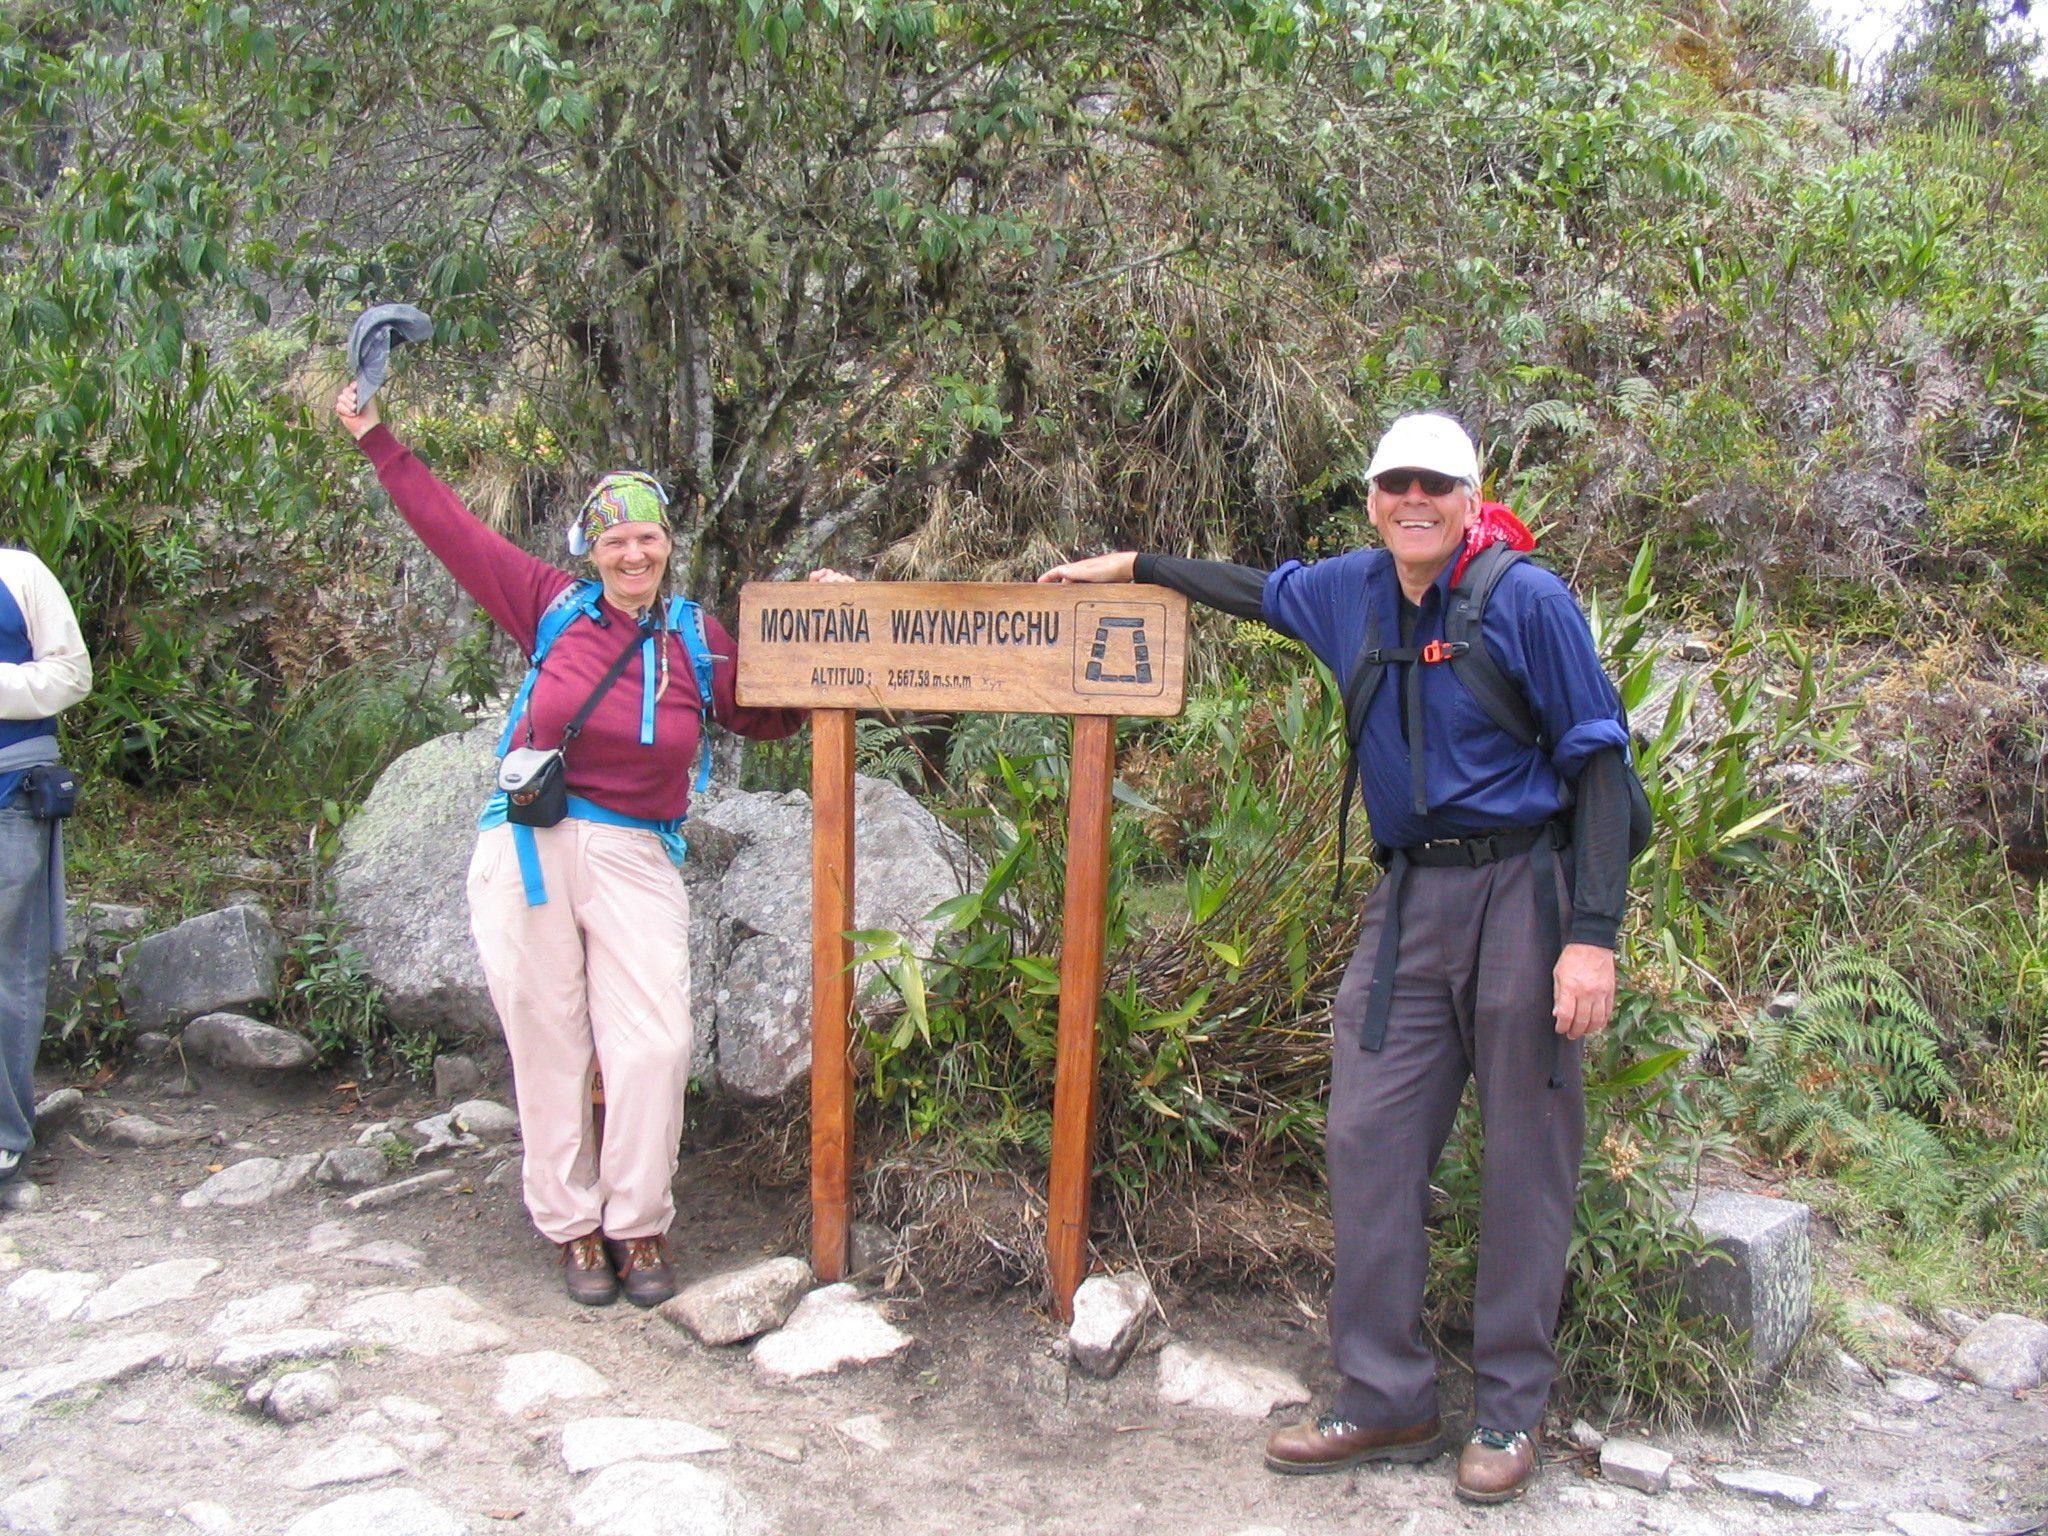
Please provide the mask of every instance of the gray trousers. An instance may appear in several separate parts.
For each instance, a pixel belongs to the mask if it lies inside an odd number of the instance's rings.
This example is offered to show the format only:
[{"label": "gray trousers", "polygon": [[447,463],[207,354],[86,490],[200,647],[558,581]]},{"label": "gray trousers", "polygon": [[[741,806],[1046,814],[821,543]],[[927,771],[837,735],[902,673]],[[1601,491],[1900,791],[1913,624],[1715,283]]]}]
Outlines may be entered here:
[{"label": "gray trousers", "polygon": [[52,943],[49,878],[50,826],[16,803],[0,807],[0,1149],[25,1153],[33,1142],[34,1068],[44,1023]]},{"label": "gray trousers", "polygon": [[[1476,1414],[1479,1424],[1507,1431],[1536,1430],[1556,1371],[1552,1343],[1563,1286],[1585,1133],[1579,1046],[1562,1041],[1556,1058],[1562,1086],[1552,1090],[1554,953],[1547,953],[1530,853],[1480,867],[1410,868],[1400,893],[1399,940],[1391,1009],[1383,1049],[1365,1052],[1358,1041],[1387,903],[1384,881],[1367,900],[1363,928],[1334,1005],[1333,1076],[1325,1139],[1337,1254],[1330,1312],[1335,1359],[1344,1380],[1336,1412],[1363,1427],[1412,1426],[1437,1414],[1436,1363],[1420,1328],[1427,1264],[1425,1220],[1430,1176],[1447,1141],[1467,1076],[1475,1077],[1484,1138],[1477,1286],[1473,1315]],[[1570,912],[1564,859],[1553,861],[1561,911]]]}]

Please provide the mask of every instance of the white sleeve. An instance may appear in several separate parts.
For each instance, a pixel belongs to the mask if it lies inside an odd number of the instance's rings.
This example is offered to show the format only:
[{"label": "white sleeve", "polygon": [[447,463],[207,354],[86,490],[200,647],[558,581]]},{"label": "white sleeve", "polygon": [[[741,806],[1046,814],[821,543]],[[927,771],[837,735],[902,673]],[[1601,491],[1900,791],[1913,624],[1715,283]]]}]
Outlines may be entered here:
[{"label": "white sleeve", "polygon": [[0,554],[0,574],[23,614],[33,659],[22,663],[0,663],[0,719],[27,720],[47,718],[87,697],[91,686],[91,664],[74,611],[53,573],[32,553],[9,551]]}]

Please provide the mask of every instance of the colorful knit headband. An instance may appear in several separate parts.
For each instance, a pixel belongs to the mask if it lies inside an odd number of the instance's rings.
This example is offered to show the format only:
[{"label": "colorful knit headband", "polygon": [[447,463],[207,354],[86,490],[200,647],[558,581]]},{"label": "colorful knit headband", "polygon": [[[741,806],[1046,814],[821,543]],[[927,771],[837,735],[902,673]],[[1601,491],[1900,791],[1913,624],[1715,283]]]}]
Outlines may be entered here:
[{"label": "colorful knit headband", "polygon": [[594,542],[608,528],[624,522],[651,522],[667,528],[668,496],[658,481],[642,471],[619,471],[603,476],[577,513],[566,535],[571,554],[585,556]]}]

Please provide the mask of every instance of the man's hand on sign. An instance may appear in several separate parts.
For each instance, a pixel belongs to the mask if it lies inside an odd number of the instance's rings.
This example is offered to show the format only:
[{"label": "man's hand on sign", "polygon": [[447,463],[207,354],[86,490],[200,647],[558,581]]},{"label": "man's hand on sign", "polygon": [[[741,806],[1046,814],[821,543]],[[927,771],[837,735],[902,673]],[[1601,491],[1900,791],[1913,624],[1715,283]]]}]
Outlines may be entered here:
[{"label": "man's hand on sign", "polygon": [[341,390],[334,403],[334,410],[344,426],[355,440],[360,440],[382,420],[374,397],[360,412],[357,407],[357,385],[352,381]]},{"label": "man's hand on sign", "polygon": [[858,579],[831,568],[820,568],[812,571],[808,578],[811,582],[825,584],[850,584]]},{"label": "man's hand on sign", "polygon": [[1553,970],[1555,1031],[1571,1040],[1583,1039],[1604,1030],[1612,1019],[1616,995],[1616,968],[1614,951],[1596,945],[1578,943],[1566,944]]},{"label": "man's hand on sign", "polygon": [[1101,555],[1059,565],[1043,573],[1037,580],[1041,583],[1127,583],[1134,579],[1136,552],[1126,551]]}]

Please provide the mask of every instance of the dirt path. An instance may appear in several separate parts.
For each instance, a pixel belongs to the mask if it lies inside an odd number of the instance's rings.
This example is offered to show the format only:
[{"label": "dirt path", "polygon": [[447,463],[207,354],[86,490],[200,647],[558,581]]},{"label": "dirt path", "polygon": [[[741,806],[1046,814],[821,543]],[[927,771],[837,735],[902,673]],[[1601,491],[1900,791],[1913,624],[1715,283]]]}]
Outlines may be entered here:
[{"label": "dirt path", "polygon": [[[1580,1461],[1556,1460],[1521,1505],[1475,1513],[1451,1499],[1449,1461],[1314,1479],[1276,1479],[1258,1466],[1261,1424],[1160,1404],[1153,1360],[1141,1357],[1107,1385],[1070,1375],[1048,1352],[1058,1335],[1022,1298],[902,1297],[889,1308],[916,1344],[886,1363],[785,1385],[766,1378],[741,1347],[711,1351],[661,1319],[626,1306],[580,1311],[563,1301],[506,1169],[517,1145],[455,1153],[449,1182],[387,1208],[347,1212],[344,1192],[311,1185],[248,1208],[183,1210],[177,1202],[217,1165],[351,1144],[364,1118],[417,1118],[446,1107],[420,1097],[363,1110],[320,1079],[284,1091],[212,1082],[183,1097],[143,1080],[118,1084],[95,1101],[205,1138],[147,1150],[58,1136],[32,1172],[43,1186],[39,1207],[0,1219],[0,1529],[106,1536],[188,1531],[284,1532],[335,1501],[380,1494],[297,1529],[397,1536],[560,1531],[946,1533],[1201,1536],[1323,1532],[1673,1532],[2022,1531],[2048,1516],[2048,1401],[2016,1401],[1951,1383],[1935,1403],[1911,1406],[1872,1386],[1793,1395],[1747,1443],[1728,1433],[1648,1437],[1675,1453],[1693,1488],[1651,1497],[1589,1476]],[[276,1329],[340,1331],[338,1408],[289,1428],[243,1405],[241,1388],[208,1375],[217,1350]],[[1191,1296],[1168,1305],[1174,1338],[1328,1382],[1320,1325],[1277,1299]],[[688,1485],[653,1474],[568,1470],[562,1428],[583,1418],[651,1416],[685,1420],[732,1443],[689,1459]],[[774,1251],[789,1222],[685,1164],[678,1248],[686,1280]],[[435,1356],[366,1344],[356,1325],[366,1292],[417,1293],[448,1285],[476,1303],[468,1319],[429,1329],[425,1347],[476,1345]],[[604,1379],[602,1395],[501,1408],[508,1359],[545,1350],[575,1357]],[[127,1271],[173,1259],[218,1262],[184,1294],[114,1317],[106,1289]],[[1819,1480],[1830,1494],[1817,1510],[1785,1509],[1718,1491],[1713,1472],[1765,1467]],[[78,1359],[113,1379],[21,1403],[54,1381],[18,1373]],[[39,1297],[69,1286],[91,1296],[61,1321]],[[354,1485],[297,1486],[321,1475],[388,1468]],[[222,1310],[261,1293],[264,1317]]]}]

